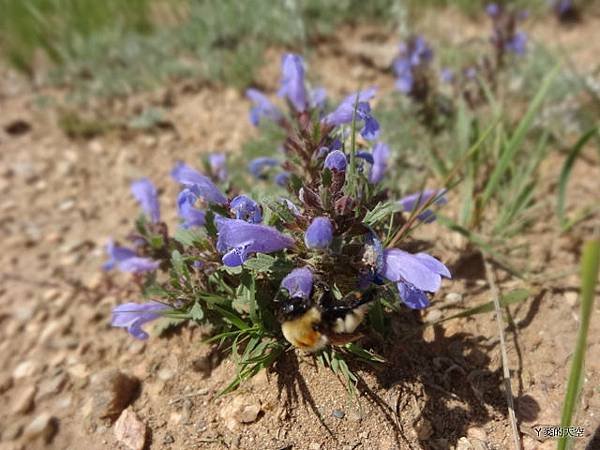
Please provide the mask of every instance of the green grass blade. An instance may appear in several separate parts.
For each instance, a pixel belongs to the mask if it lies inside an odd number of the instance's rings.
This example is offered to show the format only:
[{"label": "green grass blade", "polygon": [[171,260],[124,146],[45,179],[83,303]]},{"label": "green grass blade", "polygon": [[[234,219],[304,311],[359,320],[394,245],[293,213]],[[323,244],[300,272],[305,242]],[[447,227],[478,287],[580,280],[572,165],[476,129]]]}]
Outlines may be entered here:
[{"label": "green grass blade", "polygon": [[569,153],[563,165],[559,179],[557,206],[557,215],[563,231],[568,221],[565,215],[566,191],[571,172],[575,162],[581,151],[585,145],[598,131],[598,127],[593,127],[581,136]]},{"label": "green grass blade", "polygon": [[[492,300],[483,304],[473,307],[450,316],[428,324],[427,325],[437,324],[443,322],[454,319],[468,317],[479,314],[493,312],[494,310],[494,304]],[[500,299],[500,307],[506,307],[513,304],[519,303],[530,297],[530,292],[526,289],[515,289],[502,296]]]},{"label": "green grass blade", "polygon": [[[600,240],[596,239],[585,244],[581,262],[581,293],[580,324],[574,352],[572,357],[570,373],[567,383],[567,389],[562,411],[561,426],[564,429],[571,426],[574,413],[579,399],[584,373],[584,363],[587,344],[587,337],[592,314],[595,290],[598,280],[598,274],[600,267]],[[565,450],[569,442],[568,436],[564,436],[559,439],[557,450]]]},{"label": "green grass blade", "polygon": [[439,215],[438,214],[437,221],[451,230],[457,232],[465,237],[479,249],[482,253],[486,254],[507,271],[517,278],[524,279],[525,277],[522,271],[512,266],[512,264],[508,262],[506,257],[494,249],[485,239],[453,221],[445,216]]},{"label": "green grass blade", "polygon": [[491,175],[482,196],[482,206],[486,204],[494,194],[510,164],[521,147],[526,135],[530,128],[536,115],[542,104],[551,86],[558,71],[558,66],[547,75],[531,103],[525,115],[506,144],[506,148],[503,150],[502,155]]}]

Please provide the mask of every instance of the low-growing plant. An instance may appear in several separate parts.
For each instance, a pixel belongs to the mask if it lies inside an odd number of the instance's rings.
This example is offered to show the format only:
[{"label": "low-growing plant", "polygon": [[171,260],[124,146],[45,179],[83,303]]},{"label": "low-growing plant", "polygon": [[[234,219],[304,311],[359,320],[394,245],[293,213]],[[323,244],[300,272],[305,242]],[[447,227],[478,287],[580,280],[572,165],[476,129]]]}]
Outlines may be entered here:
[{"label": "low-growing plant", "polygon": [[347,96],[333,111],[325,113],[325,90],[311,87],[306,81],[304,60],[298,55],[288,54],[283,57],[280,95],[287,101],[291,113],[286,113],[261,92],[251,88],[247,94],[254,104],[250,117],[253,123],[271,122],[281,129],[283,139],[280,157],[263,156],[250,161],[249,172],[269,188],[253,190],[251,196],[242,193],[228,176],[223,154],[212,154],[206,161],[207,176],[180,161],[172,171],[172,177],[183,187],[176,200],[182,223],[173,234],[161,219],[156,188],[147,178],[133,182],[132,191],[144,210],[129,238],[130,247],[109,243],[107,269],[115,268],[134,273],[149,301],[142,304],[127,302],[113,309],[113,325],[126,328],[135,338],[144,339],[149,336],[140,326],[163,315],[178,323],[184,321],[209,322],[216,330],[210,340],[228,348],[238,366],[238,374],[226,391],[268,366],[290,345],[306,352],[323,352],[320,358],[351,386],[357,379],[343,360],[345,354],[378,362],[377,356],[360,347],[357,341],[376,326],[367,313],[371,307],[382,314],[402,307],[424,309],[450,272],[442,262],[425,252],[411,253],[401,248],[418,222],[431,222],[436,217],[431,207],[445,202],[444,190],[427,190],[398,199],[385,182],[390,148],[378,139],[381,130],[369,104],[376,91],[373,87]]}]

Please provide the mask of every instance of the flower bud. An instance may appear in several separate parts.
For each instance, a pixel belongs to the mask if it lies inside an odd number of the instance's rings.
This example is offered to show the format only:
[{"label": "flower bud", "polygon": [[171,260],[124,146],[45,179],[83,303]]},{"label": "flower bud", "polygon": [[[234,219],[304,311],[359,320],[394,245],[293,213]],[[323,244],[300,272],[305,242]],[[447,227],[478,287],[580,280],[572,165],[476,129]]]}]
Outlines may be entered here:
[{"label": "flower bud", "polygon": [[307,229],[304,238],[305,243],[307,247],[315,249],[325,249],[331,244],[333,237],[333,227],[330,220],[326,217],[316,217],[311,223]]}]

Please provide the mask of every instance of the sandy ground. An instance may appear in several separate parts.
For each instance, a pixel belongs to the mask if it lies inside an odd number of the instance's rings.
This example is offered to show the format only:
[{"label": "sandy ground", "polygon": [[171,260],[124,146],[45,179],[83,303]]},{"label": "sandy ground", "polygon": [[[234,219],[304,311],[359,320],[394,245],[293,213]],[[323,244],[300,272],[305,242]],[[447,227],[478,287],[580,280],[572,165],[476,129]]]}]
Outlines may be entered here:
[{"label": "sandy ground", "polygon": [[[376,369],[357,367],[362,377],[359,402],[349,399],[340,380],[306,356],[289,351],[271,372],[261,374],[229,396],[216,395],[234,373],[234,363],[222,359],[200,342],[202,329],[190,326],[164,337],[138,342],[108,324],[111,308],[127,299],[139,299],[139,292],[126,275],[100,273],[104,257],[102,248],[109,236],[125,236],[137,207],[128,192],[131,180],[142,175],[152,178],[160,188],[164,219],[174,228],[176,186],[167,176],[175,160],[195,161],[201,152],[217,149],[235,151],[255,132],[247,122],[248,104],[241,94],[231,89],[178,85],[112,105],[117,115],[169,99],[168,118],[175,129],[148,133],[109,133],[90,140],[70,140],[57,126],[57,109],[38,107],[39,96],[61,94],[50,91],[32,92],[27,85],[6,74],[0,87],[0,229],[2,236],[0,259],[0,434],[0,449],[95,449],[118,448],[111,419],[100,417],[108,404],[127,403],[148,429],[147,449],[239,448],[284,449],[375,449],[412,448],[503,449],[511,446],[495,323],[491,315],[451,321],[415,334],[419,315],[399,317],[396,330],[407,337],[384,349],[388,363]],[[531,232],[530,268],[547,277],[529,301],[511,309],[508,348],[520,429],[526,449],[554,448],[555,442],[537,440],[534,426],[558,424],[567,371],[578,323],[577,266],[581,240],[593,225],[586,222],[570,236],[558,237],[550,208]],[[347,40],[321,42],[311,57],[312,69],[335,96],[375,81],[386,92],[394,82],[384,69],[386,58],[394,52],[395,38],[368,27],[339,31]],[[576,424],[584,428],[584,437],[576,440],[575,448],[600,448],[600,324],[593,320],[581,408]],[[487,286],[475,260],[452,267],[456,276],[437,297],[439,307],[471,306],[490,299]],[[541,29],[540,36],[571,46],[575,60],[589,64],[589,42],[600,43],[597,27],[587,22],[579,31]],[[593,199],[597,195],[598,163],[577,162],[568,197]],[[435,251],[447,261],[456,262],[451,237],[438,225],[427,230],[439,243]],[[264,76],[272,93],[276,86],[280,50],[270,50]],[[21,134],[9,134],[5,128],[19,119],[32,127]],[[560,168],[557,157],[545,163],[544,174],[550,180]],[[250,416],[247,424],[232,419],[233,410],[242,405]],[[498,272],[502,291],[521,285]],[[140,381],[128,384],[109,370],[116,369]],[[563,270],[570,275],[551,281],[549,276]]]}]

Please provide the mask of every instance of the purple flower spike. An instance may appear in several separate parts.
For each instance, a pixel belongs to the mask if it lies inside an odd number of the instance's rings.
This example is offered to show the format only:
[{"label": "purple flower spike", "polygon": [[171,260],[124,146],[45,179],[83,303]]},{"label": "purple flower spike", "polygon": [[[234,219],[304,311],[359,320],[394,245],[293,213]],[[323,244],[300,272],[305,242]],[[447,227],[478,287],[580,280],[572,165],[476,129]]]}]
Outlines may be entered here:
[{"label": "purple flower spike", "polygon": [[295,54],[285,54],[282,59],[282,75],[281,86],[278,95],[282,97],[286,97],[298,112],[304,112],[307,108],[308,104],[307,95],[304,79],[304,62],[303,58]]},{"label": "purple flower spike", "polygon": [[527,45],[528,38],[525,32],[520,31],[515,33],[511,40],[506,43],[506,49],[516,54],[517,55],[521,55],[525,54]]},{"label": "purple flower spike", "polygon": [[254,104],[250,111],[250,121],[254,126],[258,126],[263,118],[269,119],[274,122],[281,120],[283,116],[281,112],[268,98],[268,97],[258,90],[250,88],[246,92],[246,97]]},{"label": "purple flower spike", "polygon": [[221,218],[217,218],[216,223],[218,231],[217,249],[223,256],[222,260],[225,265],[231,267],[242,265],[248,258],[250,254],[257,253],[272,253],[292,246],[294,242],[292,238],[284,235],[275,228],[263,225],[249,223],[242,220]]},{"label": "purple flower spike", "polygon": [[422,36],[416,36],[401,44],[399,56],[393,63],[393,67],[397,77],[396,82],[396,88],[401,92],[405,94],[411,94],[415,81],[415,77],[419,69],[426,67],[433,57],[433,52],[425,40]]},{"label": "purple flower spike", "polygon": [[251,173],[251,174],[257,178],[266,178],[270,168],[279,166],[281,164],[277,159],[268,157],[259,157],[252,160],[248,165],[248,169]]},{"label": "purple flower spike", "polygon": [[382,275],[389,280],[396,283],[401,297],[407,306],[413,309],[422,309],[428,305],[429,301],[425,292],[435,293],[441,287],[441,277],[451,278],[451,274],[445,265],[435,258],[425,253],[411,254],[398,249],[393,248],[384,251],[384,264]]},{"label": "purple flower spike", "polygon": [[101,266],[105,270],[112,270],[113,268],[117,268],[123,272],[139,274],[156,270],[161,263],[145,257],[140,257],[132,250],[128,248],[115,245],[111,239],[106,246],[107,253],[109,256],[109,260]]},{"label": "purple flower spike", "polygon": [[304,240],[307,247],[314,249],[324,249],[330,246],[333,239],[333,227],[331,221],[326,217],[315,217],[305,232]]},{"label": "purple flower spike", "polygon": [[144,304],[130,303],[121,304],[112,310],[112,317],[111,326],[125,328],[135,339],[146,340],[150,336],[141,328],[144,324],[157,319],[161,316],[163,311],[170,309],[167,305],[152,301]]},{"label": "purple flower spike", "polygon": [[324,167],[335,172],[345,172],[347,165],[347,160],[346,156],[342,151],[338,150],[333,150],[335,151],[330,152],[325,159],[324,163]]},{"label": "purple flower spike", "polygon": [[383,178],[387,169],[388,161],[390,154],[390,149],[386,144],[382,142],[378,142],[373,149],[373,163],[369,177],[369,181],[374,184],[380,182]]},{"label": "purple flower spike", "polygon": [[[438,205],[443,205],[447,203],[447,199],[444,195],[446,191],[445,189],[437,190],[428,189],[421,192],[419,192],[403,197],[398,201],[405,212],[411,212],[420,207],[433,198],[435,198],[433,204]],[[426,223],[434,221],[436,217],[434,212],[428,209],[418,215],[418,219]]]},{"label": "purple flower spike", "polygon": [[228,173],[226,163],[226,155],[222,153],[214,153],[209,155],[208,160],[212,176],[219,181],[223,182],[227,179]]},{"label": "purple flower spike", "polygon": [[297,268],[291,271],[281,282],[281,287],[286,289],[289,293],[290,297],[308,299],[311,295],[313,283],[313,275],[311,270],[307,267]]},{"label": "purple flower spike", "polygon": [[376,88],[372,88],[355,93],[348,96],[340,103],[336,110],[324,117],[323,122],[328,125],[337,126],[352,123],[355,107],[356,104],[356,110],[357,120],[361,120],[365,123],[360,133],[366,139],[376,139],[379,132],[379,125],[375,118],[371,115],[371,109],[368,101],[373,98],[376,92]]},{"label": "purple flower spike", "polygon": [[208,178],[189,166],[182,162],[178,162],[171,173],[172,177],[176,181],[192,190],[197,196],[204,199],[210,203],[221,204],[227,204],[227,199],[214,183]]},{"label": "purple flower spike", "polygon": [[179,217],[183,220],[182,225],[185,229],[192,227],[200,227],[205,225],[205,212],[195,207],[198,197],[191,189],[185,189],[178,194],[177,204]]},{"label": "purple flower spike", "polygon": [[158,223],[160,220],[160,212],[157,191],[152,182],[148,178],[143,178],[136,181],[131,184],[131,190],[133,195],[140,205],[145,214],[149,217],[152,223]]},{"label": "purple flower spike", "polygon": [[260,223],[262,220],[262,213],[260,205],[250,198],[244,195],[239,195],[232,200],[230,204],[230,209],[234,214],[236,219],[243,220],[250,223]]}]

